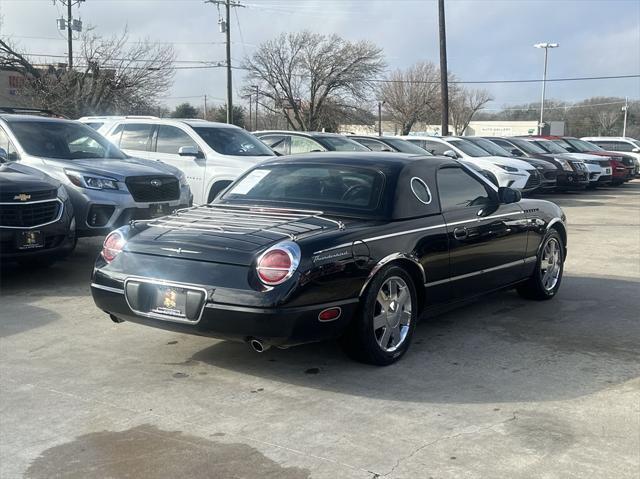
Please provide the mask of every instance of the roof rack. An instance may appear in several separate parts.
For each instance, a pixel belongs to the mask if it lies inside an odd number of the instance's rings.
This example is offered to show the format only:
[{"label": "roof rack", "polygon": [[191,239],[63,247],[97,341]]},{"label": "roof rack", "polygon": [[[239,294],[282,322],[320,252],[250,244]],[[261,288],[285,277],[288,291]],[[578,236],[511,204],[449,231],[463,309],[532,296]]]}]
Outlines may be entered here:
[{"label": "roof rack", "polygon": [[23,107],[14,107],[0,106],[0,113],[11,114],[19,114],[41,116],[45,117],[62,118],[67,118],[66,116],[53,112],[52,110],[35,108]]},{"label": "roof rack", "polygon": [[208,204],[178,210],[168,216],[150,220],[137,220],[132,222],[133,227],[140,223],[146,226],[177,230],[199,231],[213,234],[218,233],[237,235],[255,235],[262,232],[274,234],[294,240],[301,234],[323,230],[329,227],[345,228],[343,222],[323,217],[321,211],[238,205]]}]

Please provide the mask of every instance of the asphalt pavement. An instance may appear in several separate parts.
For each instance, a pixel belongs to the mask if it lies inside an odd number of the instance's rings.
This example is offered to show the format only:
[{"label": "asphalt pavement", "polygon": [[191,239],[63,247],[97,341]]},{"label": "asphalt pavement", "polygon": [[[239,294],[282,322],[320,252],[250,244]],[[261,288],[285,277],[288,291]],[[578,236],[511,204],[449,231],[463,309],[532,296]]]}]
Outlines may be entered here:
[{"label": "asphalt pavement", "polygon": [[569,251],[562,288],[554,300],[540,303],[523,300],[513,291],[499,293],[420,323],[409,353],[399,362],[385,369],[351,362],[333,342],[255,353],[245,345],[161,331],[129,323],[115,324],[92,304],[88,277],[101,243],[99,239],[82,239],[73,257],[44,270],[27,270],[4,265],[0,278],[0,476],[4,478],[301,478],[639,478],[640,472],[640,179],[619,188],[545,196],[563,206],[569,221]]}]

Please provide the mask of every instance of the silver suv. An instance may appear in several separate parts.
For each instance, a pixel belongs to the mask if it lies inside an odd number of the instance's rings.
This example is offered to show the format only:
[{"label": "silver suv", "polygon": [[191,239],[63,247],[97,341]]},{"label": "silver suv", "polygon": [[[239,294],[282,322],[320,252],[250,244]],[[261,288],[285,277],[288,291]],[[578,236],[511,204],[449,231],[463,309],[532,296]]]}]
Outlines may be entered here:
[{"label": "silver suv", "polygon": [[144,219],[167,214],[174,210],[192,204],[192,195],[184,175],[177,168],[155,161],[129,157],[90,127],[74,121],[26,115],[0,114],[0,141],[6,144],[0,145],[7,153],[7,161],[17,161],[40,170],[61,181],[69,193],[75,214],[77,236],[102,235],[135,219]]},{"label": "silver suv", "polygon": [[110,120],[105,119],[105,124],[97,130],[127,153],[139,157],[155,159],[178,168],[183,171],[194,195],[194,202],[198,204],[208,203],[246,170],[255,164],[276,155],[271,149],[245,130],[236,126],[194,119],[127,118]]}]

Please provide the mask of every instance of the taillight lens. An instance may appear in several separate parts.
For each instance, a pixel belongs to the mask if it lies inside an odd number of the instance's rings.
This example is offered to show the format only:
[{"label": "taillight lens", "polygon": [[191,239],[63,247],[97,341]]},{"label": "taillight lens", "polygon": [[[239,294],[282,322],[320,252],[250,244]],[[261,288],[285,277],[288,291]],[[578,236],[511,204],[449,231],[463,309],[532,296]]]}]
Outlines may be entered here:
[{"label": "taillight lens", "polygon": [[103,244],[103,248],[101,254],[104,259],[108,263],[112,262],[121,251],[124,247],[126,240],[122,234],[117,230],[110,233],[105,239]]},{"label": "taillight lens", "polygon": [[271,286],[283,283],[291,276],[298,266],[300,259],[300,250],[297,244],[292,242],[285,242],[274,246],[263,253],[258,260],[256,267],[257,274],[261,282],[267,285]]}]

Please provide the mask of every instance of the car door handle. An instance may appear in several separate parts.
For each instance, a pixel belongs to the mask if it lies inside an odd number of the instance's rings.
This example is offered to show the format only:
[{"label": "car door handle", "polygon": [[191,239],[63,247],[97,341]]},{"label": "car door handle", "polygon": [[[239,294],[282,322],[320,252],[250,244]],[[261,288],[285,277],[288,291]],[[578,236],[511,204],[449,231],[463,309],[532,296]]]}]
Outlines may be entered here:
[{"label": "car door handle", "polygon": [[463,227],[461,228],[455,228],[453,231],[453,235],[455,239],[463,239],[467,237],[468,233],[467,228]]}]

